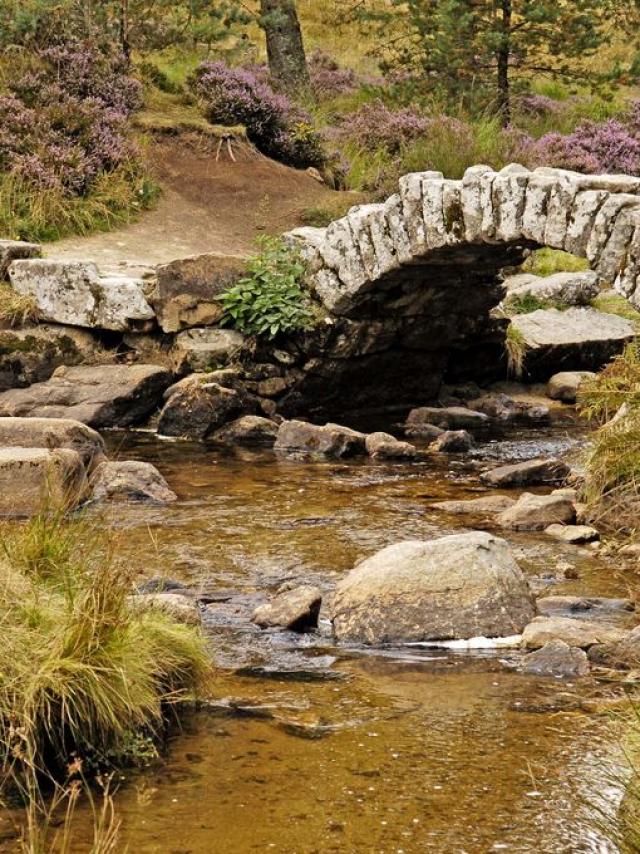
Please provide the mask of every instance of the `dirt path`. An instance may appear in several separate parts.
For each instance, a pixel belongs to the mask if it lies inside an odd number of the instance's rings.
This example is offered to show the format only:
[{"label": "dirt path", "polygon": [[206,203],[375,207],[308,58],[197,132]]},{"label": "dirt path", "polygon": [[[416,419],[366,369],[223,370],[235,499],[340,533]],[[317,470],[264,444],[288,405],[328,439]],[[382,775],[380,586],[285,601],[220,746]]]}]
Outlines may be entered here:
[{"label": "dirt path", "polygon": [[180,137],[156,142],[148,154],[164,193],[157,207],[132,224],[108,233],[67,239],[48,246],[45,253],[52,258],[93,260],[104,270],[151,266],[181,257],[211,252],[243,256],[251,252],[256,236],[266,233],[278,233],[299,225],[302,211],[310,207],[332,205],[340,194],[327,188],[305,172],[291,169],[257,154],[248,148],[235,149],[236,163],[225,153],[217,163],[214,152],[188,138]]}]

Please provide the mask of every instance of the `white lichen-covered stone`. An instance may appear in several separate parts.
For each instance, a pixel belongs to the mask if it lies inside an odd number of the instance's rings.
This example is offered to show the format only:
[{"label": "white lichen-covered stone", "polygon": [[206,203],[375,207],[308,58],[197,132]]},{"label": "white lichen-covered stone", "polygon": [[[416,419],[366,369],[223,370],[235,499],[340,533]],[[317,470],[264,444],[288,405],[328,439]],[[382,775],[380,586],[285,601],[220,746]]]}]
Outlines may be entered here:
[{"label": "white lichen-covered stone", "polygon": [[544,243],[547,220],[547,213],[550,195],[556,183],[554,178],[535,170],[529,178],[526,197],[522,219],[522,237],[542,244]]},{"label": "white lichen-covered stone", "polygon": [[495,234],[496,239],[507,242],[520,238],[522,234],[522,222],[530,173],[528,169],[518,164],[511,164],[499,172],[493,182],[493,203],[496,221]]},{"label": "white lichen-covered stone", "polygon": [[355,241],[347,216],[328,225],[325,240],[319,245],[318,249],[327,266],[335,272],[343,283],[350,289],[356,289],[365,283],[368,279],[360,254],[359,247]]},{"label": "white lichen-covered stone", "polygon": [[580,192],[575,196],[569,219],[564,247],[565,251],[580,256],[584,256],[599,209],[606,200],[608,196],[606,192],[599,190],[588,190]]},{"label": "white lichen-covered stone", "polygon": [[414,257],[412,252],[410,240],[406,227],[403,211],[402,201],[399,194],[394,194],[384,203],[384,207],[388,225],[388,232],[394,248],[396,256],[400,264],[407,264],[412,262]]},{"label": "white lichen-covered stone", "polygon": [[376,204],[357,206],[351,209],[347,215],[353,236],[358,246],[362,264],[367,276],[371,280],[376,280],[382,274],[371,235],[370,221],[373,214],[380,212],[381,206]]},{"label": "white lichen-covered stone", "polygon": [[42,252],[40,244],[14,240],[0,240],[0,281],[4,281],[11,263],[16,260],[41,257]]},{"label": "white lichen-covered stone", "polygon": [[612,226],[621,210],[630,207],[636,207],[640,206],[640,200],[637,196],[625,193],[615,193],[607,197],[597,212],[585,252],[585,256],[591,265],[595,266],[599,261],[602,253],[610,237]]},{"label": "white lichen-covered stone", "polygon": [[463,216],[465,228],[465,240],[471,243],[480,242],[482,238],[482,230],[484,215],[482,183],[483,176],[488,173],[495,174],[489,165],[477,165],[467,169],[463,177],[461,199]]},{"label": "white lichen-covered stone", "polygon": [[432,180],[442,180],[443,176],[441,172],[427,171],[429,172],[410,173],[400,178],[399,189],[410,247],[414,256],[419,256],[425,253],[428,248],[425,231],[425,226],[423,216],[423,186]]},{"label": "white lichen-covered stone", "polygon": [[155,313],[146,299],[144,280],[123,276],[102,277],[94,263],[60,261],[41,259],[27,259],[13,262],[9,269],[10,283],[17,292],[35,299],[40,319],[63,324],[116,331],[129,331],[148,328],[154,320]]},{"label": "white lichen-covered stone", "polygon": [[621,209],[613,224],[609,237],[601,253],[597,266],[597,270],[603,282],[613,284],[626,267],[629,248],[639,220],[640,206],[638,208],[628,207]]}]

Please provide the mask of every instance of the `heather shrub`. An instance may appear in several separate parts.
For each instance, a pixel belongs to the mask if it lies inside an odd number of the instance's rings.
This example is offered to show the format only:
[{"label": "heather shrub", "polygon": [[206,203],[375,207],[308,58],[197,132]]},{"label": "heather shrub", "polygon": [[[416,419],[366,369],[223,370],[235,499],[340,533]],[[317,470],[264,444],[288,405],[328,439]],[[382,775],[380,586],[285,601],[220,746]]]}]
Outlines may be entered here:
[{"label": "heather shrub", "polygon": [[350,93],[357,89],[360,84],[359,77],[353,69],[343,68],[328,54],[321,50],[317,49],[310,56],[308,60],[309,71],[313,93],[320,100]]},{"label": "heather shrub", "polygon": [[[12,83],[9,92],[0,98],[0,221],[6,234],[27,238],[47,239],[75,229],[73,223],[83,219],[83,231],[92,230],[91,221],[98,209],[102,211],[93,228],[106,227],[150,200],[149,187],[140,164],[140,152],[130,138],[128,117],[143,104],[140,84],[125,74],[123,60],[91,43],[72,42],[54,45],[38,53],[31,69]],[[87,201],[96,193],[101,199],[96,207]],[[86,217],[79,209],[78,201],[87,202]]]},{"label": "heather shrub", "polygon": [[640,140],[631,127],[615,119],[610,119],[602,123],[584,122],[572,134],[549,133],[531,145],[529,159],[535,165],[549,165],[587,173],[596,173],[607,172],[636,174],[640,172]]},{"label": "heather shrub", "polygon": [[431,121],[412,108],[394,109],[386,106],[382,101],[379,100],[365,104],[356,111],[340,118],[338,126],[332,135],[335,139],[355,141],[363,150],[371,151],[382,149],[391,154],[397,153],[405,146],[426,134]]},{"label": "heather shrub", "polygon": [[208,120],[213,123],[225,125],[243,125],[251,142],[266,155],[296,167],[317,166],[323,163],[321,140],[315,130],[310,116],[291,102],[287,96],[274,92],[261,71],[250,68],[231,68],[222,62],[203,62],[189,80],[190,86],[203,103]]}]

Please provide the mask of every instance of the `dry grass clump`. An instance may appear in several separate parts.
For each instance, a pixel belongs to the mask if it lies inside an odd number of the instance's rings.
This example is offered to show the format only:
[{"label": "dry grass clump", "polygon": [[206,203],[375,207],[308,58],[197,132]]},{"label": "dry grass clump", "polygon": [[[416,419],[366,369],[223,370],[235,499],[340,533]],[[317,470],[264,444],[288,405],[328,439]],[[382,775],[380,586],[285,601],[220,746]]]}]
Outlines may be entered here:
[{"label": "dry grass clump", "polygon": [[509,376],[517,379],[521,379],[523,375],[527,346],[523,333],[512,324],[510,324],[506,331],[505,347],[507,359],[507,371]]},{"label": "dry grass clump", "polygon": [[591,517],[602,525],[615,530],[633,531],[637,528],[640,511],[640,350],[638,344],[630,344],[595,378],[582,386],[579,396],[579,406],[582,415],[600,424],[586,455],[584,496],[590,510]]},{"label": "dry grass clump", "polygon": [[211,671],[204,638],[194,627],[179,624],[161,610],[136,608],[131,601],[133,586],[131,571],[119,562],[109,542],[84,521],[68,521],[50,512],[19,527],[0,528],[0,624],[3,630],[0,651],[0,747],[4,781],[15,784],[32,798],[43,780],[66,780],[69,766],[79,761],[85,768],[100,769],[107,761],[116,766],[129,760],[138,735],[160,733],[168,708],[205,687]]},{"label": "dry grass clump", "polygon": [[38,311],[37,302],[34,297],[23,295],[14,290],[8,283],[0,282],[0,325],[7,325],[13,327],[19,327],[29,322],[38,320]]}]

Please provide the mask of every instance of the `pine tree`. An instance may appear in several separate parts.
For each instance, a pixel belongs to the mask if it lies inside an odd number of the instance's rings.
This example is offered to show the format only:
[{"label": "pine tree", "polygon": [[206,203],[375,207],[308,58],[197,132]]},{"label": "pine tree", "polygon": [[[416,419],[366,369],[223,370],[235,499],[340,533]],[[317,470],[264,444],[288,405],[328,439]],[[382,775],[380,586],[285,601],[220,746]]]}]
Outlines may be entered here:
[{"label": "pine tree", "polygon": [[265,33],[269,66],[272,77],[284,88],[290,91],[297,91],[309,87],[309,76],[302,34],[296,7],[295,0],[260,0],[260,24]]}]

